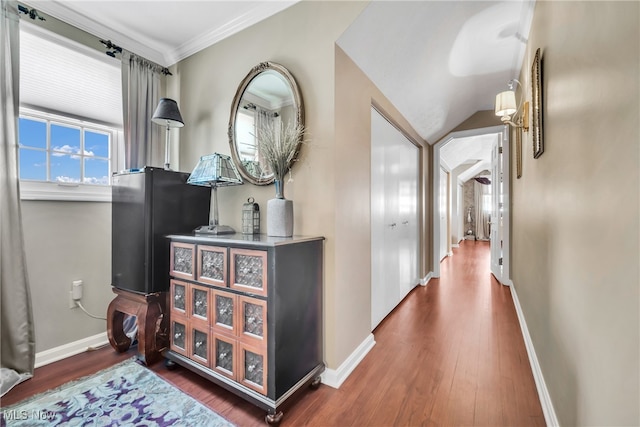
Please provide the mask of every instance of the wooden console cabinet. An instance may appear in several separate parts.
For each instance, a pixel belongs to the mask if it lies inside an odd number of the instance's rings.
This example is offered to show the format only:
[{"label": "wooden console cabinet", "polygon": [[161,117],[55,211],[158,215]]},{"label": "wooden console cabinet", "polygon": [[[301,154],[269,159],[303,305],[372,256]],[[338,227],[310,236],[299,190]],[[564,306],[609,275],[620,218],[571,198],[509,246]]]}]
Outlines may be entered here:
[{"label": "wooden console cabinet", "polygon": [[278,423],[282,416],[281,405],[304,385],[318,385],[324,367],[322,344],[322,300],[323,238],[281,238],[235,234],[230,236],[170,235],[169,349],[164,353],[167,359],[200,374],[267,411],[267,423]]}]

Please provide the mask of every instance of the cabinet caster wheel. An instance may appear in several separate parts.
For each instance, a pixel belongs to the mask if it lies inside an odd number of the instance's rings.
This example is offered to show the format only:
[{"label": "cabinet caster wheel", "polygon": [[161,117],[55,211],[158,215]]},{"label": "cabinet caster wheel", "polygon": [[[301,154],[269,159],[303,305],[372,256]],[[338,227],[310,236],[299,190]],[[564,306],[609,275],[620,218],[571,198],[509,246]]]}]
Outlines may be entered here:
[{"label": "cabinet caster wheel", "polygon": [[165,362],[165,366],[168,370],[172,371],[172,370],[176,369],[177,365],[175,362],[169,359],[166,359]]},{"label": "cabinet caster wheel", "polygon": [[274,426],[278,426],[280,423],[283,417],[283,412],[281,411],[273,415],[269,413],[265,416],[265,420],[267,424]]},{"label": "cabinet caster wheel", "polygon": [[319,387],[321,382],[321,378],[320,376],[316,376],[310,384],[310,388],[314,390],[317,390]]}]

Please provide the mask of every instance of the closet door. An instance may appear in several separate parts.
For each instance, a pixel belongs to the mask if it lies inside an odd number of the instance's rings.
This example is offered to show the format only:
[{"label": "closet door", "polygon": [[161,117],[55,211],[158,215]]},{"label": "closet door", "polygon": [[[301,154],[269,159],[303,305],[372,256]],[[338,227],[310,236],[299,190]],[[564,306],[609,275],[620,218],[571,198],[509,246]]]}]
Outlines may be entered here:
[{"label": "closet door", "polygon": [[407,138],[376,111],[372,109],[371,123],[372,129],[371,154],[371,277],[371,320],[372,330],[386,317],[418,282],[418,155],[419,151]]},{"label": "closet door", "polygon": [[393,275],[397,268],[397,261],[390,254],[394,249],[393,233],[395,229],[393,222],[391,206],[394,204],[393,193],[394,184],[390,182],[393,178],[393,162],[390,158],[394,156],[392,144],[393,140],[390,136],[386,120],[372,109],[371,170],[371,291],[371,322],[373,330],[389,312],[391,306],[398,296],[394,295],[396,288],[389,285],[396,280]]},{"label": "closet door", "polygon": [[397,149],[400,156],[400,170],[398,186],[398,238],[399,274],[400,297],[398,303],[419,283],[418,270],[419,243],[418,216],[418,174],[419,170],[418,157],[418,148],[403,137],[399,142]]}]

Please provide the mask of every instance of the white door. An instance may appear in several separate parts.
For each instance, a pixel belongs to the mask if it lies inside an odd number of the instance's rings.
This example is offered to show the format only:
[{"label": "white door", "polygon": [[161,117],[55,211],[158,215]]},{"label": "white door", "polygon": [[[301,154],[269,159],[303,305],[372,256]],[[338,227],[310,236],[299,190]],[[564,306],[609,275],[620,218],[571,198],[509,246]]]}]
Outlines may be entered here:
[{"label": "white door", "polygon": [[398,236],[400,240],[398,253],[399,259],[399,268],[400,300],[405,296],[419,283],[418,268],[419,245],[418,224],[418,182],[417,178],[419,173],[418,156],[419,151],[417,147],[408,141],[401,140],[397,150],[400,155],[399,194],[398,207],[399,211]]},{"label": "white door", "polygon": [[456,237],[459,243],[464,237],[465,232],[464,225],[464,213],[463,198],[464,190],[463,185],[458,185],[457,196],[457,229],[458,229]]},{"label": "white door", "polygon": [[491,246],[491,271],[498,281],[504,284],[509,282],[508,258],[509,252],[509,239],[506,234],[509,228],[508,205],[509,207],[509,169],[506,161],[509,157],[508,126],[505,126],[505,131],[501,134],[499,134],[498,139],[492,150],[492,180],[491,187],[492,197],[491,228],[490,232]]},{"label": "white door", "polygon": [[448,243],[449,239],[448,226],[448,174],[445,169],[441,167],[440,170],[440,189],[439,200],[440,206],[439,210],[440,222],[440,262],[448,255]]},{"label": "white door", "polygon": [[399,131],[374,109],[372,109],[371,122],[371,272],[371,325],[372,330],[380,323],[418,282],[418,237],[418,149]]}]

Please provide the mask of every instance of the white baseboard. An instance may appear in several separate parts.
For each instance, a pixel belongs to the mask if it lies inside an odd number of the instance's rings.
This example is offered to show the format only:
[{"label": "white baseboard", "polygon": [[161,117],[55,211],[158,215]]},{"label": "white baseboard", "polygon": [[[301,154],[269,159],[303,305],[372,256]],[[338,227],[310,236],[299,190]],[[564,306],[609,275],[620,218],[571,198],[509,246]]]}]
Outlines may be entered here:
[{"label": "white baseboard", "polygon": [[429,272],[425,277],[420,280],[419,284],[422,286],[426,286],[433,276],[433,272]]},{"label": "white baseboard", "polygon": [[510,290],[521,328],[530,363],[536,386],[547,426],[559,426],[559,423],[540,367],[531,337],[529,333],[525,318],[513,283],[509,281]]},{"label": "white baseboard", "polygon": [[338,389],[351,373],[363,359],[373,347],[375,344],[374,334],[369,334],[365,339],[343,363],[339,366],[337,370],[330,369],[326,369],[321,376],[322,378],[322,383],[334,388]]},{"label": "white baseboard", "polygon": [[60,360],[86,351],[90,348],[94,348],[103,346],[108,343],[106,331],[95,335],[44,351],[36,353],[35,358],[35,368],[43,366]]}]

